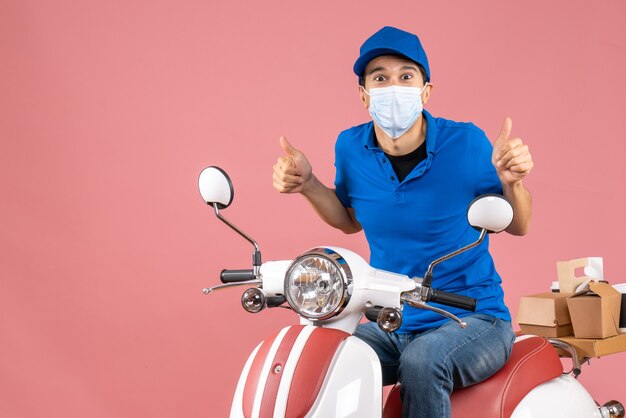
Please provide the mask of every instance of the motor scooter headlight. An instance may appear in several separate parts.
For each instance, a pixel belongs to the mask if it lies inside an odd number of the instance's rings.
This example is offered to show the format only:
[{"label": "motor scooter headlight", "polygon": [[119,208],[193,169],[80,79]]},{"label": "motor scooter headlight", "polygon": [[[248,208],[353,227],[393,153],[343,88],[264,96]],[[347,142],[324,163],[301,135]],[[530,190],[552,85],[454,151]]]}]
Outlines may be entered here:
[{"label": "motor scooter headlight", "polygon": [[300,315],[311,320],[326,320],[339,314],[346,307],[352,292],[352,274],[346,261],[334,250],[327,248],[314,248],[299,256],[290,264],[285,277],[285,297],[292,309]]}]

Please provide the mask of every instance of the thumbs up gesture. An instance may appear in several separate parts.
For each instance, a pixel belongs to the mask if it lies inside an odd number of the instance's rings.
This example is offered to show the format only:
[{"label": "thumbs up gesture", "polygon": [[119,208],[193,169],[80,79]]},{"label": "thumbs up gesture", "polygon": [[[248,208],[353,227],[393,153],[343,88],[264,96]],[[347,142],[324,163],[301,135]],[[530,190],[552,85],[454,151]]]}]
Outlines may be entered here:
[{"label": "thumbs up gesture", "polygon": [[493,146],[492,162],[502,183],[510,186],[524,179],[530,172],[534,166],[528,146],[524,144],[520,138],[510,138],[512,126],[512,121],[508,116],[504,120],[500,133]]},{"label": "thumbs up gesture", "polygon": [[279,139],[279,143],[285,154],[278,158],[277,162],[273,167],[273,185],[276,190],[282,193],[295,193],[302,192],[306,186],[308,181],[312,178],[312,168],[304,154],[295,148],[287,141],[286,137],[282,136]]}]

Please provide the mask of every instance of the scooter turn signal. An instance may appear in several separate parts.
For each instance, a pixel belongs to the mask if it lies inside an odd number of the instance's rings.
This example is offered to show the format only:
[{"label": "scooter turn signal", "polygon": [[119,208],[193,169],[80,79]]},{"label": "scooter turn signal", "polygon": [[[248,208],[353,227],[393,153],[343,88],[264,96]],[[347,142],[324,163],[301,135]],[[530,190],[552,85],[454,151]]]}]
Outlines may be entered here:
[{"label": "scooter turn signal", "polygon": [[242,295],[241,302],[243,307],[247,312],[254,313],[258,313],[266,307],[266,299],[265,295],[261,289],[255,288],[248,288]]}]

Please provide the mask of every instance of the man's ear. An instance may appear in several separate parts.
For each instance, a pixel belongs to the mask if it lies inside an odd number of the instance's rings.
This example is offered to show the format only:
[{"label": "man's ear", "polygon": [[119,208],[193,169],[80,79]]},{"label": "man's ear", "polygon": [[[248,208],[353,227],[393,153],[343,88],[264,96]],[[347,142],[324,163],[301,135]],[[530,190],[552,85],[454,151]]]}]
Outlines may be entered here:
[{"label": "man's ear", "polygon": [[424,90],[421,95],[423,104],[425,105],[428,101],[432,92],[432,89],[435,87],[429,82],[424,89]]},{"label": "man's ear", "polygon": [[366,93],[363,86],[359,85],[359,89],[360,99],[365,109],[368,109],[369,105],[369,97]]}]

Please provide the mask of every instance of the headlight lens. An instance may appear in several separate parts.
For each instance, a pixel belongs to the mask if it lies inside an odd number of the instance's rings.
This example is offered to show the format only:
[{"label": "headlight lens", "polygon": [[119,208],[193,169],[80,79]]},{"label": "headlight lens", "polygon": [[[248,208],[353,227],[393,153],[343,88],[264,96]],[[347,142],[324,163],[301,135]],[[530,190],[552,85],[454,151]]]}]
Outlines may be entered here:
[{"label": "headlight lens", "polygon": [[351,293],[352,277],[349,267],[343,258],[333,250],[326,248],[315,248],[300,256],[292,262],[286,273],[285,282],[285,296],[292,309],[305,318],[315,320],[321,320],[328,319],[340,313],[347,304]]}]

